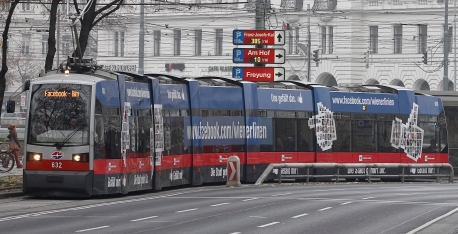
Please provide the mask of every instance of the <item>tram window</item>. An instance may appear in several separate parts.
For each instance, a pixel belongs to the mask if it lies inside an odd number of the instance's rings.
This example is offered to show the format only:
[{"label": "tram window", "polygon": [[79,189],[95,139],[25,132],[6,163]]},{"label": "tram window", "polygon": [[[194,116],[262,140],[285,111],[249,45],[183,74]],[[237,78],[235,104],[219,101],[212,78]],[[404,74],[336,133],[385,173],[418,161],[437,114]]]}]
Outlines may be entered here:
[{"label": "tram window", "polygon": [[353,114],[353,119],[369,120],[374,120],[376,119],[376,115],[374,114]]},{"label": "tram window", "polygon": [[336,138],[337,138],[333,143],[333,151],[338,152],[350,152],[352,144],[351,139],[351,121],[347,120],[337,119],[335,120],[336,132]]},{"label": "tram window", "polygon": [[436,152],[440,152],[445,146],[444,141],[441,140],[440,133],[440,126],[438,125],[437,116],[426,116],[422,115],[424,116],[419,116],[418,120],[418,126],[424,130],[423,144],[423,148],[422,151],[428,153]]},{"label": "tram window", "polygon": [[95,117],[94,128],[95,126],[94,143],[94,159],[105,159],[106,155],[105,154],[105,148],[104,129],[103,116],[101,115],[96,114]]},{"label": "tram window", "polygon": [[260,110],[260,115],[259,113],[260,117],[267,117],[267,111],[263,110]]},{"label": "tram window", "polygon": [[276,111],[275,113],[275,117],[278,118],[295,118],[295,112],[291,111]]},{"label": "tram window", "polygon": [[[121,153],[120,155],[121,147],[120,149],[121,130],[120,117],[115,115],[109,116],[111,115],[104,115],[104,123],[105,137],[104,135],[105,143],[105,154],[107,158],[113,159],[117,159],[121,158]],[[117,108],[113,108],[111,109],[115,109]]]},{"label": "tram window", "polygon": [[352,149],[355,152],[376,152],[376,136],[375,132],[376,126],[375,121],[369,120],[352,120]]},{"label": "tram window", "polygon": [[185,109],[186,110],[180,110],[180,116],[189,116],[189,110]]},{"label": "tram window", "polygon": [[179,110],[169,110],[169,115],[172,117],[180,116]]},{"label": "tram window", "polygon": [[386,116],[385,115],[386,119],[380,120],[377,123],[377,151],[380,152],[395,152],[398,150],[392,146],[390,141],[391,139],[392,123],[393,117],[390,118],[390,116]]},{"label": "tram window", "polygon": [[243,110],[231,110],[230,113],[231,111],[231,116],[243,116]]},{"label": "tram window", "polygon": [[201,111],[201,115],[202,117],[206,117],[209,116],[209,110],[204,109],[202,110]]},{"label": "tram window", "polygon": [[103,109],[104,115],[110,115],[114,116],[119,115],[119,108],[112,108],[108,107]]},{"label": "tram window", "polygon": [[102,106],[99,100],[96,100],[95,110],[95,114],[102,114]]},{"label": "tram window", "polygon": [[297,146],[297,151],[304,152],[308,152],[313,151],[314,144],[313,143],[313,129],[308,128],[308,119],[301,119],[296,121],[298,125],[297,128],[299,132],[298,131]]},{"label": "tram window", "polygon": [[297,138],[297,131],[296,120],[294,119],[274,119],[275,125],[275,143],[276,141],[275,150],[276,152],[280,152],[284,151],[293,152],[297,150],[296,140]]},{"label": "tram window", "polygon": [[296,112],[296,118],[306,118],[306,112]]}]

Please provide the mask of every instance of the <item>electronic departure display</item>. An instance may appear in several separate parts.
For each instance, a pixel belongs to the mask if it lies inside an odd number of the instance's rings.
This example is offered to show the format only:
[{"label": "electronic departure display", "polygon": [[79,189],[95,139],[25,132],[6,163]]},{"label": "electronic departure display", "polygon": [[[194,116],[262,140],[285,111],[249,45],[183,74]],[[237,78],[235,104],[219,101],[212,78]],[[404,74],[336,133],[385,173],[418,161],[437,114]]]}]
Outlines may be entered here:
[{"label": "electronic departure display", "polygon": [[75,90],[55,90],[53,91],[47,90],[44,91],[44,96],[47,97],[66,97],[79,98],[80,96],[80,92]]}]

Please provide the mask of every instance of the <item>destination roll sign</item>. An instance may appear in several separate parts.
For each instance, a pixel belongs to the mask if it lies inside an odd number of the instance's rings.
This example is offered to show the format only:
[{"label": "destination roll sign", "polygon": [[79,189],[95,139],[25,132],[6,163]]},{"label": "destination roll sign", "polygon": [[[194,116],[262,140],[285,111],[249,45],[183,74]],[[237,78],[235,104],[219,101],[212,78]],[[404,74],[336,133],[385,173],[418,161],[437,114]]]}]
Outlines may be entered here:
[{"label": "destination roll sign", "polygon": [[285,49],[274,49],[254,48],[233,48],[233,63],[250,63],[273,64],[285,64]]},{"label": "destination roll sign", "polygon": [[233,68],[232,77],[235,78],[242,79],[247,81],[260,82],[270,82],[274,81],[285,80],[285,68],[281,67],[235,67]]},{"label": "destination roll sign", "polygon": [[233,44],[236,45],[285,45],[285,34],[284,30],[233,30]]}]

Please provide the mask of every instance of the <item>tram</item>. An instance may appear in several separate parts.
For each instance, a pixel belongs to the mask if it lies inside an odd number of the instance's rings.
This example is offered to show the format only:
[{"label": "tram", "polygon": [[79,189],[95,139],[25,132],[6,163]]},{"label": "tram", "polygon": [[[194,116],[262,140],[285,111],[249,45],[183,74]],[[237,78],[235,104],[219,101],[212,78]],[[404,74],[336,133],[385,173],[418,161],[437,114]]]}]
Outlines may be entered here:
[{"label": "tram", "polygon": [[[23,190],[26,195],[37,196],[89,196],[130,192],[144,190],[159,190],[165,187],[223,182],[227,180],[226,162],[229,156],[239,156],[241,164],[241,180],[248,183],[255,182],[270,163],[291,163],[326,162],[349,163],[448,163],[447,144],[447,131],[442,103],[439,98],[394,86],[327,87],[296,81],[286,81],[267,83],[256,83],[221,77],[177,77],[165,74],[139,74],[107,71],[69,61],[66,69],[58,69],[33,80],[25,87],[29,90],[24,148],[25,161],[24,165]],[[298,175],[306,172],[291,168],[283,171],[273,171],[269,177],[274,178],[278,173]],[[334,173],[326,169],[316,169],[315,174]],[[378,174],[398,173],[387,169],[379,169]],[[360,173],[356,168],[346,173],[355,174]],[[434,174],[431,169],[424,172]]]}]

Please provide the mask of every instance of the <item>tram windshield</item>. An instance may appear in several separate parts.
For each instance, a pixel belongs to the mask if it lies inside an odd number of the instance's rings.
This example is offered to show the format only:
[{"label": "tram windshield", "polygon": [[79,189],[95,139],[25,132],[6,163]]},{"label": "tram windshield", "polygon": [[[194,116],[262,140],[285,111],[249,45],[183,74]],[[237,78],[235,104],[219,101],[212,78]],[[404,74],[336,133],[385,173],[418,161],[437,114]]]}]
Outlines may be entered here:
[{"label": "tram windshield", "polygon": [[67,146],[87,145],[89,142],[89,124],[90,112],[91,86],[78,84],[39,84],[33,86],[31,90],[30,114],[27,135],[28,133],[28,144],[43,145],[65,144]]}]

